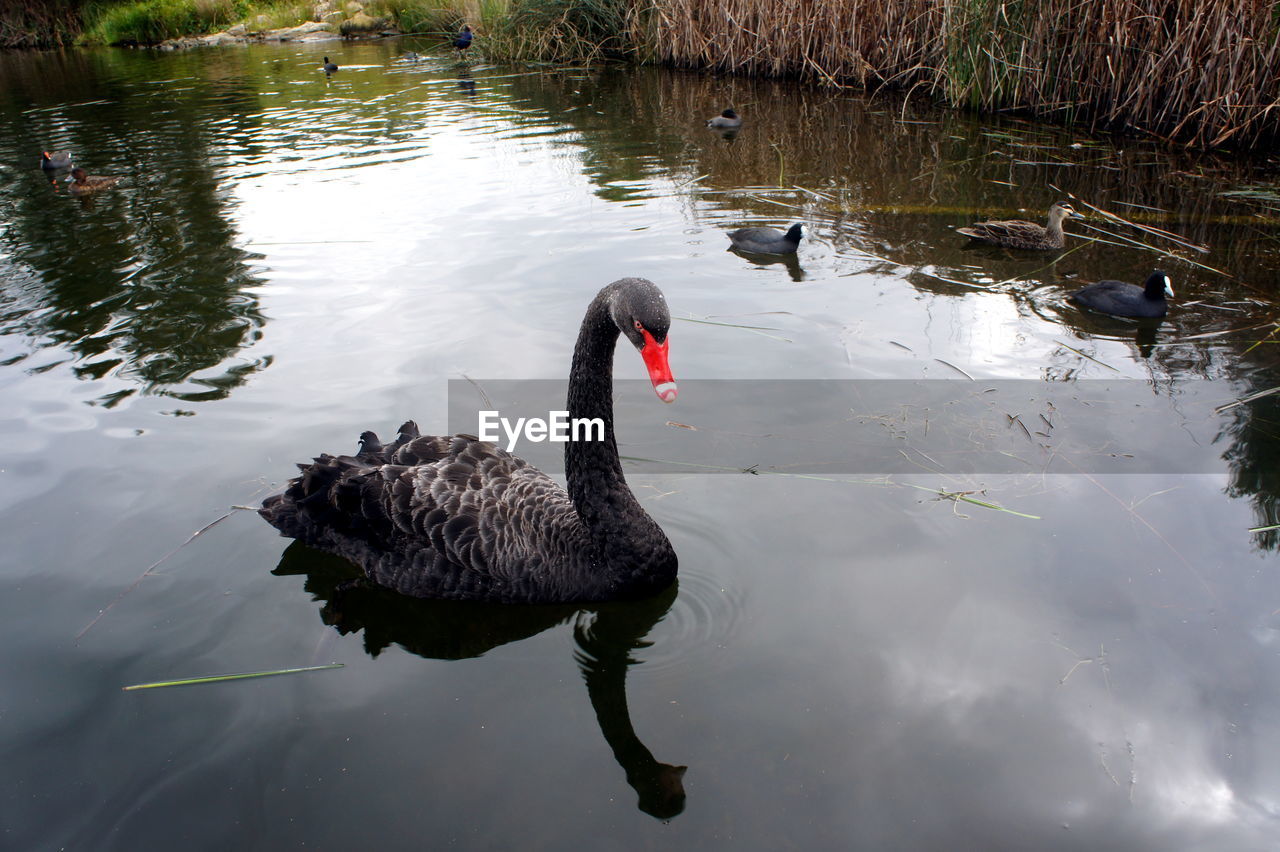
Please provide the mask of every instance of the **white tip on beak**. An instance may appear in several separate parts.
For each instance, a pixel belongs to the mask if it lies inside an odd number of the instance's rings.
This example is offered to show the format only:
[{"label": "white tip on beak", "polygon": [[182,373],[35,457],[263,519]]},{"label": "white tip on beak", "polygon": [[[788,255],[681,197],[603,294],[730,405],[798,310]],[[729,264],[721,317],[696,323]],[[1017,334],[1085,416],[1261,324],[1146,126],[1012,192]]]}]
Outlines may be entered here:
[{"label": "white tip on beak", "polygon": [[677,396],[677,384],[673,381],[667,382],[654,386],[655,391],[661,400],[666,403],[670,403],[674,402]]}]

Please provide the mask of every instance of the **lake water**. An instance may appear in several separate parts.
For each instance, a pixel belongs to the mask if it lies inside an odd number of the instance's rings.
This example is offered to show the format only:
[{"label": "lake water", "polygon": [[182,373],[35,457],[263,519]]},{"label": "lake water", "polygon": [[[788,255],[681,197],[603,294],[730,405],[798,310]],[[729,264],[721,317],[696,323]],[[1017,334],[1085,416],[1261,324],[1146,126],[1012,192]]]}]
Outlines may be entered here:
[{"label": "lake water", "polygon": [[[0,672],[0,846],[15,849],[1029,849],[1256,850],[1280,835],[1280,570],[1275,532],[1250,532],[1280,520],[1280,396],[1214,409],[1280,384],[1276,339],[1280,206],[1261,167],[1111,139],[795,85],[655,70],[514,68],[442,57],[396,62],[408,43],[0,55],[0,530]],[[648,277],[663,287],[674,316],[670,360],[682,393],[673,407],[620,383],[620,443],[632,485],[680,554],[679,588],[642,604],[537,609],[443,605],[350,586],[351,566],[278,537],[251,508],[318,452],[351,452],[364,428],[389,436],[404,419],[442,433],[459,388],[564,379],[582,310],[599,287],[622,276]],[[1066,194],[1211,250],[1205,254],[1100,218],[1072,223],[1066,251],[1034,254],[970,248],[952,229],[987,216],[1036,218]],[[1099,277],[1138,282],[1159,265],[1179,294],[1163,324],[1082,314],[1063,297]],[[808,229],[795,260],[728,253],[728,229],[799,222]],[[122,177],[114,190],[78,199],[36,168],[40,150],[70,149],[89,173]],[[123,692],[139,682],[342,663],[340,668],[245,681]],[[747,117],[742,132],[726,139],[703,124],[728,104]],[[931,395],[943,380],[972,404],[960,415]],[[616,375],[643,380],[641,359],[620,350]],[[325,53],[343,67],[330,81],[318,69]]]}]

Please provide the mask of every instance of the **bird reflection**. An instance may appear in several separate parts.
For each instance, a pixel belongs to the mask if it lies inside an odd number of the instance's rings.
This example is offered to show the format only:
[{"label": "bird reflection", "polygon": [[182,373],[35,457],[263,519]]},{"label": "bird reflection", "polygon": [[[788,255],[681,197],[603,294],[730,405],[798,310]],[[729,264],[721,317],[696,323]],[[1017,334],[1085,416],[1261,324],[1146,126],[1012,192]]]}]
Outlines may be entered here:
[{"label": "bird reflection", "polygon": [[1157,333],[1161,324],[1161,319],[1139,320],[1135,341],[1142,359],[1149,359],[1157,342]]},{"label": "bird reflection", "polygon": [[1095,337],[1119,341],[1132,339],[1140,358],[1150,359],[1157,344],[1163,318],[1145,318],[1135,319],[1102,315],[1072,309],[1062,312],[1057,319],[1042,314],[1046,320],[1057,322],[1072,329],[1075,334],[1084,338]]},{"label": "bird reflection", "polygon": [[465,69],[458,74],[458,88],[466,93],[470,97],[475,97],[476,93],[476,83],[468,71]]},{"label": "bird reflection", "polygon": [[753,263],[760,267],[776,264],[784,265],[790,277],[793,282],[802,282],[805,277],[805,272],[795,253],[780,255],[745,252],[731,246],[727,251]]},{"label": "bird reflection", "polygon": [[321,602],[321,619],[344,635],[364,630],[364,650],[375,657],[393,643],[426,658],[452,660],[478,657],[496,647],[529,638],[553,626],[572,621],[576,645],[575,658],[582,673],[600,730],[639,799],[638,809],[660,819],[671,819],[684,811],[685,795],[682,779],[687,767],[658,762],[635,733],[629,714],[625,686],[627,668],[639,661],[631,652],[650,646],[644,639],[669,610],[677,595],[677,583],[651,599],[634,602],[582,605],[517,606],[415,599],[369,583],[350,562],[295,542],[286,549],[273,575],[305,575],[305,589]]}]

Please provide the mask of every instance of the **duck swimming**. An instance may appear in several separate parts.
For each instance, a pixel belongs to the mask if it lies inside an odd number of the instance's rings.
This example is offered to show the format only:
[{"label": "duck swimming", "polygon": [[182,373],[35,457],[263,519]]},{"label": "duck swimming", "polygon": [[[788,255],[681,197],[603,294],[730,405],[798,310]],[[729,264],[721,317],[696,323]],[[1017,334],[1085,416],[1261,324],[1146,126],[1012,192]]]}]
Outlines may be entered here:
[{"label": "duck swimming", "polygon": [[756,227],[739,229],[728,233],[733,248],[741,251],[765,254],[790,254],[796,252],[802,236],[802,225],[798,223],[791,226],[785,233],[770,227]]},{"label": "duck swimming", "polygon": [[70,167],[72,163],[72,157],[69,152],[63,151],[51,153],[44,151],[41,157],[41,168],[47,171],[55,171]]},{"label": "duck swimming", "polygon": [[1065,236],[1062,226],[1063,219],[1080,216],[1067,202],[1058,202],[1049,209],[1047,227],[1021,220],[1010,220],[976,223],[969,227],[959,228],[956,231],[977,241],[1004,247],[1022,249],[1062,249]]},{"label": "duck swimming", "polygon": [[78,167],[71,170],[69,191],[73,194],[87,194],[112,187],[120,181],[118,177],[89,176],[84,169]]},{"label": "duck swimming", "polygon": [[1073,302],[1096,311],[1120,317],[1151,318],[1165,317],[1168,309],[1166,299],[1175,297],[1169,276],[1161,270],[1153,270],[1142,286],[1114,280],[1103,280],[1075,292],[1068,297]]},{"label": "duck swimming", "polygon": [[567,492],[545,474],[514,455],[471,435],[420,436],[413,421],[401,425],[398,438],[385,447],[373,432],[364,432],[355,455],[320,455],[279,495],[267,498],[258,512],[284,535],[355,562],[372,582],[415,597],[507,603],[568,603],[648,597],[669,586],[675,579],[678,559],[665,534],[640,505],[625,482],[613,430],[612,358],[620,334],[638,350],[658,397],[672,403],[678,393],[668,362],[670,315],[662,291],[648,279],[624,278],[601,288],[586,310],[573,354],[566,407],[570,419],[599,418],[604,424],[603,440],[572,440],[565,444]]},{"label": "duck swimming", "polygon": [[741,127],[743,121],[732,108],[724,110],[721,114],[706,121],[706,127],[717,129],[736,129]]}]

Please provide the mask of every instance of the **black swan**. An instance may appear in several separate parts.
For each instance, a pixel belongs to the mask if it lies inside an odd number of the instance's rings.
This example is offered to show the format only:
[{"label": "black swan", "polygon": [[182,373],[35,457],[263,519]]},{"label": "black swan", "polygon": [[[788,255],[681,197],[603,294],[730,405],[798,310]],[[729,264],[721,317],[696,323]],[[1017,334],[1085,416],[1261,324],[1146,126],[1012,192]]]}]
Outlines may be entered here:
[{"label": "black swan", "polygon": [[676,577],[677,557],[661,528],[648,516],[625,483],[613,431],[612,358],[620,331],[639,351],[657,395],[665,402],[673,402],[677,392],[667,359],[670,316],[662,291],[646,279],[624,278],[601,289],[586,311],[573,355],[567,399],[569,418],[600,418],[604,424],[603,440],[566,442],[565,458],[568,492],[527,462],[470,435],[420,436],[412,420],[401,427],[398,439],[385,448],[373,432],[364,432],[356,456],[320,455],[279,495],[267,498],[259,512],[283,534],[353,561],[375,583],[415,597],[512,603],[565,603],[641,598],[665,589]]},{"label": "black swan", "polygon": [[1091,309],[1119,317],[1155,318],[1164,317],[1167,313],[1167,298],[1172,298],[1174,294],[1169,276],[1161,270],[1154,270],[1148,277],[1142,287],[1127,282],[1104,280],[1088,286],[1070,295],[1068,299]]},{"label": "black swan", "polygon": [[802,225],[798,223],[791,226],[785,233],[771,227],[756,227],[739,229],[728,233],[733,248],[746,252],[764,254],[791,254],[796,252],[802,236]]}]

